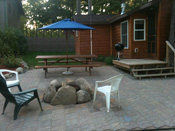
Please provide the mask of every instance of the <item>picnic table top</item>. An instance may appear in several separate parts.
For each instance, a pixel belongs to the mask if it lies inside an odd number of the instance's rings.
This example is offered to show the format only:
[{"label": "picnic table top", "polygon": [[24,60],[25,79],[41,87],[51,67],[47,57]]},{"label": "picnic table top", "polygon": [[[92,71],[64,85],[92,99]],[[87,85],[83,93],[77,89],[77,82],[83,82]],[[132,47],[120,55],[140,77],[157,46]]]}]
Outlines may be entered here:
[{"label": "picnic table top", "polygon": [[60,59],[67,58],[97,58],[97,55],[39,55],[41,56],[36,56],[36,59],[53,59],[51,58],[55,59],[54,58]]}]

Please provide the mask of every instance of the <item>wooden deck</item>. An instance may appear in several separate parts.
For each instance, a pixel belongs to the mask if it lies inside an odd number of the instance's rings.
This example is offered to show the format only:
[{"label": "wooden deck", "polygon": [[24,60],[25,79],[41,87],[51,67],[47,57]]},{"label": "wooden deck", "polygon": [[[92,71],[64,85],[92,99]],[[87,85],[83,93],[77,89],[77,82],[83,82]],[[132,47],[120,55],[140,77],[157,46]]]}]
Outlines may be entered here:
[{"label": "wooden deck", "polygon": [[168,76],[175,76],[175,72],[173,67],[169,67],[167,62],[157,60],[143,59],[122,59],[120,60],[113,60],[113,63],[116,67],[121,68],[125,70],[127,70],[131,72],[129,73],[135,77],[135,78],[139,78],[140,79],[144,77],[153,77],[164,76],[166,78]]},{"label": "wooden deck", "polygon": [[167,63],[163,61],[156,60],[146,59],[123,59],[119,60],[113,60],[113,64],[121,68],[126,68],[124,69],[130,70],[134,68],[137,68],[142,66],[157,65],[166,65]]}]

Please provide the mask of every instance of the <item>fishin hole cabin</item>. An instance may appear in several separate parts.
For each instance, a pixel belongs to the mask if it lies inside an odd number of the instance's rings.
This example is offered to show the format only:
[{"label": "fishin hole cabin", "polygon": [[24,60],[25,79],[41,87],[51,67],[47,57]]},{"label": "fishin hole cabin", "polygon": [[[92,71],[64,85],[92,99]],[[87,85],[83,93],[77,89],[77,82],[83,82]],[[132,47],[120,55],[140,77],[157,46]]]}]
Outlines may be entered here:
[{"label": "fishin hole cabin", "polygon": [[[75,46],[76,54],[84,55],[87,54],[93,54],[101,56],[116,56],[117,51],[114,49],[116,43],[120,42],[124,44],[124,48],[122,52],[122,57],[125,59],[146,59],[157,60],[161,63],[165,60],[166,54],[166,45],[165,41],[168,40],[169,36],[171,19],[171,14],[172,10],[173,0],[152,0],[144,5],[129,12],[125,13],[121,15],[91,15],[93,14],[85,15],[75,15],[73,20],[82,23],[95,28],[95,30],[91,31],[77,31],[75,34]],[[113,61],[114,64],[118,65],[117,61]],[[133,67],[129,66],[125,68],[131,69]],[[155,64],[154,62],[151,64]]]}]

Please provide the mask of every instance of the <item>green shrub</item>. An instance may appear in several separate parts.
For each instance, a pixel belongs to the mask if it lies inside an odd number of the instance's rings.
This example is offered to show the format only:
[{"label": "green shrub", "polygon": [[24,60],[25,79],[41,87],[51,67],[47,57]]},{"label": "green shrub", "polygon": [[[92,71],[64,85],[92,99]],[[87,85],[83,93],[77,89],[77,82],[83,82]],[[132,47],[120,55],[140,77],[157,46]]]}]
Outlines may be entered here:
[{"label": "green shrub", "polygon": [[104,61],[105,63],[109,65],[113,65],[113,58],[109,56],[110,57],[106,57]]},{"label": "green shrub", "polygon": [[14,30],[17,40],[17,49],[20,55],[21,55],[25,54],[28,47],[27,42],[27,38],[26,38],[21,30]]},{"label": "green shrub", "polygon": [[104,62],[105,58],[105,56],[100,56],[95,60],[99,61]]},{"label": "green shrub", "polygon": [[104,62],[109,65],[113,65],[113,57],[111,56],[100,56],[95,60],[97,61]]},{"label": "green shrub", "polygon": [[0,57],[9,56],[9,54],[12,54],[16,56],[21,55],[25,53],[27,49],[27,40],[23,33],[20,30],[12,28],[8,28],[3,31],[0,31]]},{"label": "green shrub", "polygon": [[21,59],[17,58],[13,55],[7,55],[9,56],[4,56],[3,61],[2,59],[2,64],[7,67],[16,67],[20,66],[20,63]]}]

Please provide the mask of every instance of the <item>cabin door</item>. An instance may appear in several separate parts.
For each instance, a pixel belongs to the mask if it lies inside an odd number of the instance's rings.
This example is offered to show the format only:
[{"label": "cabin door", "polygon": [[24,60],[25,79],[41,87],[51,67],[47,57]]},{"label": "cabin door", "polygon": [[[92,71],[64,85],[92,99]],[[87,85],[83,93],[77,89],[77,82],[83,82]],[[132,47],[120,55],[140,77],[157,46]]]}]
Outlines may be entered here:
[{"label": "cabin door", "polygon": [[156,59],[157,55],[157,27],[156,29],[157,25],[155,11],[150,11],[148,15],[148,36],[147,41],[148,39],[147,48],[147,57],[152,59]]}]

